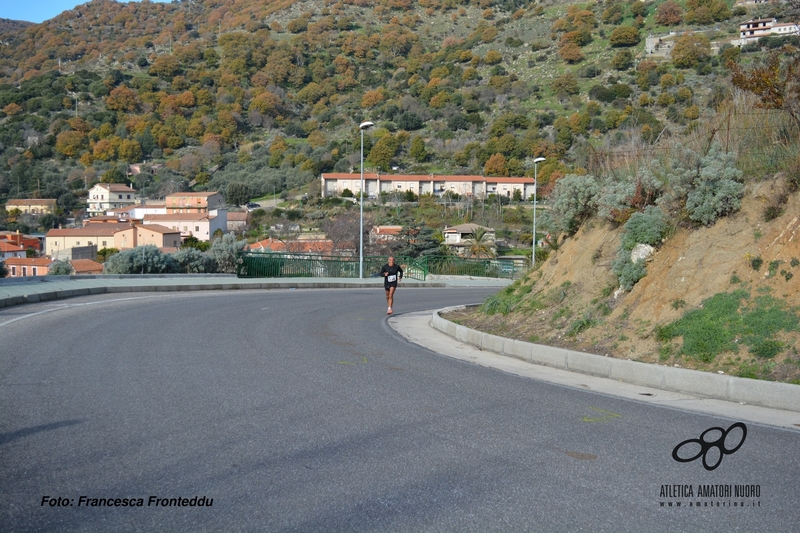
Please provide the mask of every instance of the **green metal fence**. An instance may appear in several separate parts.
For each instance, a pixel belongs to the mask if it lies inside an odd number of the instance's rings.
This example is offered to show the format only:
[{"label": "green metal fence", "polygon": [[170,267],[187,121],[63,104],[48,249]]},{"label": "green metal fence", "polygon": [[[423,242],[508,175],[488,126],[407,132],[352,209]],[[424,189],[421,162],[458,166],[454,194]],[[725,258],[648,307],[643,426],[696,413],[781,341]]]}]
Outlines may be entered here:
[{"label": "green metal fence", "polygon": [[[297,254],[277,252],[240,252],[236,276],[244,278],[313,277],[336,278],[359,278],[359,257],[310,254]],[[452,256],[425,256],[418,258],[395,256],[396,263],[402,265],[405,277],[410,279],[425,280],[430,274],[443,275],[505,278],[514,279],[521,277],[528,272],[528,268],[513,262],[494,259],[463,258]],[[378,277],[382,267],[386,262],[386,256],[365,256],[363,266],[365,278]]]},{"label": "green metal fence", "polygon": [[[297,254],[274,252],[240,252],[237,268],[237,276],[242,278],[283,277],[359,278],[359,258],[347,256],[333,256],[313,254]],[[403,265],[405,277],[410,279],[425,280],[427,273],[426,266],[411,258],[395,256],[397,264]],[[382,266],[386,263],[387,258],[383,256],[364,256],[363,273],[365,278],[374,277],[379,277]]]}]

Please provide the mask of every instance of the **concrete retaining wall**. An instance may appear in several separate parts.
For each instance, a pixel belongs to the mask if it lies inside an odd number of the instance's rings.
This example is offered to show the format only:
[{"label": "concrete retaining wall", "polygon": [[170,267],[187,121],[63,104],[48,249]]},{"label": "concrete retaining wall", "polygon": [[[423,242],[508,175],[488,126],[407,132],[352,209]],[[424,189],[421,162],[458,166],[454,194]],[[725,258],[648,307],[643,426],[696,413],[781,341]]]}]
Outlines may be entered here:
[{"label": "concrete retaining wall", "polygon": [[528,362],[648,387],[685,393],[703,397],[800,412],[800,386],[717,374],[606,357],[500,337],[470,329],[442,318],[441,313],[466,309],[465,305],[434,311],[431,320],[432,327],[462,342],[502,355],[517,358]]}]

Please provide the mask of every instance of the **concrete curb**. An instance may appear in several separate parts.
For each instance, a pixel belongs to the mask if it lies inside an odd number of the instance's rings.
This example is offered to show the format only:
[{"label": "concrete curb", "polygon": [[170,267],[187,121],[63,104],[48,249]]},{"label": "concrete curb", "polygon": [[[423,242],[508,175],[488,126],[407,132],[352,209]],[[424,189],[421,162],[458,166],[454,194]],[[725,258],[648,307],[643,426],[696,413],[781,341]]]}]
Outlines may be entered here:
[{"label": "concrete curb", "polygon": [[[165,284],[164,277],[159,277],[160,283],[144,285],[101,285],[71,289],[46,290],[46,280],[31,285],[31,292],[27,294],[4,297],[0,298],[0,308],[32,303],[65,299],[82,296],[111,293],[152,292],[235,290],[315,289],[342,289],[383,288],[379,282],[330,282],[322,281],[306,282],[289,281],[240,282],[234,277],[225,276],[216,283],[207,284],[189,283],[183,284],[174,282],[176,278],[171,278]],[[404,287],[411,288],[443,288],[448,285],[442,282],[438,283],[404,282]],[[102,279],[92,277],[79,278],[85,280],[97,279],[98,283],[102,283]],[[52,281],[65,281],[55,279]]]},{"label": "concrete curb", "polygon": [[690,394],[697,396],[791,411],[800,412],[800,386],[791,384],[750,379],[612,358],[505,338],[477,331],[454,323],[443,318],[440,313],[464,309],[469,306],[459,306],[441,309],[433,312],[430,323],[431,327],[460,341],[494,353],[519,359],[527,362],[652,388]]}]

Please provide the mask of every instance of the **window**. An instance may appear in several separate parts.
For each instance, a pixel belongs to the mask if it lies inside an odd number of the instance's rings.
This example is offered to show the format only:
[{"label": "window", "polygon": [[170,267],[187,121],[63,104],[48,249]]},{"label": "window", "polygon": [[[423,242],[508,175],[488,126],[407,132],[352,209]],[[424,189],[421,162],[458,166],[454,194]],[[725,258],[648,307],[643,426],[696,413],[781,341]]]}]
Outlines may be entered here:
[{"label": "window", "polygon": [[188,230],[187,226],[183,226],[183,230],[184,232],[188,231]]},{"label": "window", "polygon": [[75,245],[78,246],[80,246],[80,241],[76,241]]},{"label": "window", "polygon": [[199,226],[195,226],[195,231],[198,232],[199,232],[200,228]]},{"label": "window", "polygon": [[27,276],[27,267],[23,266],[22,269],[22,277]]},{"label": "window", "polygon": [[121,199],[119,200],[123,199],[123,195],[121,194],[119,194],[118,197],[118,199]]},{"label": "window", "polygon": [[32,274],[33,276],[37,276],[38,275],[38,271],[36,266],[32,267]]},{"label": "window", "polygon": [[127,199],[131,199],[131,195],[129,193],[127,196]]},{"label": "window", "polygon": [[11,276],[14,277],[16,276],[17,272],[16,266],[11,266]]},{"label": "window", "polygon": [[105,247],[107,246],[107,241],[102,241],[102,246]]}]

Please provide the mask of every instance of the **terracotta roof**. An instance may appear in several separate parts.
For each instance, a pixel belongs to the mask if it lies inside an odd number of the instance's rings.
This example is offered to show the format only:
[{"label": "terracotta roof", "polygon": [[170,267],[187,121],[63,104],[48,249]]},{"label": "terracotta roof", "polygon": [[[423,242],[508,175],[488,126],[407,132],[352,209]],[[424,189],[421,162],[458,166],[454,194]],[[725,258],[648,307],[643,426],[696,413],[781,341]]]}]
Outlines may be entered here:
[{"label": "terracotta roof", "polygon": [[56,199],[13,199],[7,201],[6,205],[24,205],[28,206],[33,205],[56,205]]},{"label": "terracotta roof", "polygon": [[37,258],[9,258],[4,261],[7,266],[13,265],[14,266],[42,266],[47,267],[55,261],[49,257],[39,257]]},{"label": "terracotta roof", "polygon": [[446,228],[442,231],[445,233],[474,233],[478,228],[482,228],[488,232],[494,232],[494,229],[471,223],[467,223]]},{"label": "terracotta roof", "polygon": [[70,261],[70,263],[77,274],[92,273],[102,273],[104,269],[103,264],[93,260],[87,259],[75,259]]},{"label": "terracotta roof", "polygon": [[172,214],[145,214],[143,218],[146,221],[195,221],[209,220],[210,218],[207,213],[176,213]]},{"label": "terracotta roof", "polygon": [[0,252],[14,252],[25,251],[24,246],[12,244],[4,240],[0,240]]},{"label": "terracotta roof", "polygon": [[248,212],[228,212],[227,215],[227,220],[230,221],[246,221],[248,216]]},{"label": "terracotta roof", "polygon": [[153,232],[164,234],[171,234],[180,233],[180,231],[162,225],[156,224],[142,224],[144,225],[138,226]]},{"label": "terracotta roof", "polygon": [[131,223],[98,223],[90,224],[81,228],[53,229],[49,230],[45,237],[95,236],[103,235],[106,236],[112,236],[117,232],[122,230],[132,228]]},{"label": "terracotta roof", "polygon": [[191,192],[173,193],[166,196],[165,199],[174,197],[178,198],[181,197],[207,197],[220,193],[213,191],[215,192]]},{"label": "terracotta roof", "polygon": [[403,226],[374,226],[371,231],[376,235],[398,235],[402,232]]}]

